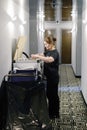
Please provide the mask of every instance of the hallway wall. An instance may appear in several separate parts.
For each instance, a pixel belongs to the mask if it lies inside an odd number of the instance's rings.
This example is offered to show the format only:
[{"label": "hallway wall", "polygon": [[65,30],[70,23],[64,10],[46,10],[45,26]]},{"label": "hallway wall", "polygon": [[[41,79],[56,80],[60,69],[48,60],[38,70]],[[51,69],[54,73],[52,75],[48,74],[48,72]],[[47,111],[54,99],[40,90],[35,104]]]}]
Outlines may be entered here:
[{"label": "hallway wall", "polygon": [[[0,61],[0,84],[3,78],[3,76],[7,74],[10,69],[11,71],[12,59],[12,52],[14,49],[14,48],[16,45],[17,40],[19,36],[24,35],[25,35],[27,39],[25,47],[25,52],[29,53],[29,8],[28,10],[29,6],[30,5],[26,5],[30,2],[28,1],[27,0],[27,4],[21,3],[24,1],[18,0],[20,1],[14,0],[15,1],[9,0],[4,0],[2,1],[0,0],[0,58],[1,56]],[[24,25],[24,21],[25,19],[27,23],[25,24]]]},{"label": "hallway wall", "polygon": [[75,1],[73,0],[73,17],[72,16],[73,20],[72,37],[72,64],[74,72],[76,76],[81,76],[81,64],[82,56],[81,58],[82,52],[82,0],[79,0]]},{"label": "hallway wall", "polygon": [[44,43],[43,45],[44,41],[44,0],[36,0],[38,1],[34,0],[30,0],[29,3],[30,7],[29,5],[29,18],[30,22],[29,20],[30,24],[30,30],[29,28],[30,36],[30,43],[29,41],[30,49],[30,54],[35,53],[39,53],[37,52],[42,53],[44,50]]},{"label": "hallway wall", "polygon": [[87,0],[83,1],[83,22],[82,26],[83,24],[82,28],[83,26],[82,35],[82,74],[81,83],[81,87],[84,98],[87,104],[87,1],[85,1]]}]

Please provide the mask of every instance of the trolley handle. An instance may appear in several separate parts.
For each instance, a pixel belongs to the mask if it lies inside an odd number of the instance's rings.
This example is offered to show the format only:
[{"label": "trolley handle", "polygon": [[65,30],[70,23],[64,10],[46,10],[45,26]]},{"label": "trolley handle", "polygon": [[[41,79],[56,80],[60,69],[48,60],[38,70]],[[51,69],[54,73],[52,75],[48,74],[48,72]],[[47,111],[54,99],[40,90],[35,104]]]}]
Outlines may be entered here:
[{"label": "trolley handle", "polygon": [[4,77],[5,81],[7,81],[9,77],[21,77],[19,76],[24,77],[30,77],[28,76],[32,77],[30,76],[36,76],[34,74],[30,74],[22,73],[18,73],[16,74],[6,74]]}]

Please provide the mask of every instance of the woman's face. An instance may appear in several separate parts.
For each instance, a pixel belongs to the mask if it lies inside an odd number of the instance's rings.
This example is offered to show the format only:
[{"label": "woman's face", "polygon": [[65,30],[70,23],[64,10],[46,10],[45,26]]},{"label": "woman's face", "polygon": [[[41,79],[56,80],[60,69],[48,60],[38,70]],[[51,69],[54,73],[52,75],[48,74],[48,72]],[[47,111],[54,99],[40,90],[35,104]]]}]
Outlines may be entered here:
[{"label": "woman's face", "polygon": [[52,46],[52,44],[50,44],[45,41],[44,40],[44,45],[46,49],[47,50],[51,50]]}]

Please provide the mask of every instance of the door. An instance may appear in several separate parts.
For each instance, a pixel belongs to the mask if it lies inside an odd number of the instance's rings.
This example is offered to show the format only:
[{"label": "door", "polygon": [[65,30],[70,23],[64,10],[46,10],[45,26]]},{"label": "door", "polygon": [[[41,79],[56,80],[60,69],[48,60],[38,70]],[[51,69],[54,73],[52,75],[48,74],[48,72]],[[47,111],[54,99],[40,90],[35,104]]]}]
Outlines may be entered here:
[{"label": "door", "polygon": [[66,30],[65,28],[63,31],[62,29],[62,45],[61,56],[61,60],[62,64],[71,64],[71,41],[72,39],[71,30],[69,29]]}]

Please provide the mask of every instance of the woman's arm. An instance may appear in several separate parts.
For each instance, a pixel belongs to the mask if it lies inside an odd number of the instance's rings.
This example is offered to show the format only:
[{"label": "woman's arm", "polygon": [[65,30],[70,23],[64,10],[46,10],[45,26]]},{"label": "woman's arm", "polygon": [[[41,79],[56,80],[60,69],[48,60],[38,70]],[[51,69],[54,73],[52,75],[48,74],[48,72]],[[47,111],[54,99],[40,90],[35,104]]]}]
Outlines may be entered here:
[{"label": "woman's arm", "polygon": [[54,61],[54,58],[50,56],[46,56],[38,54],[33,54],[32,53],[31,58],[35,59],[39,59],[42,60],[47,63],[50,63]]}]

